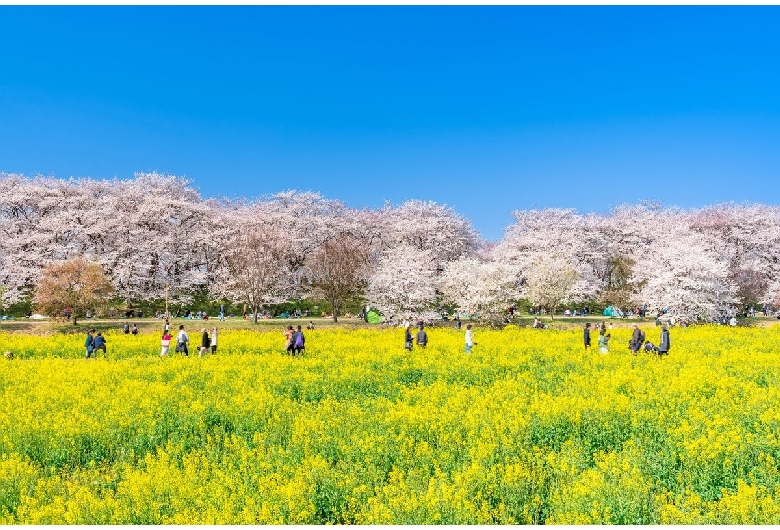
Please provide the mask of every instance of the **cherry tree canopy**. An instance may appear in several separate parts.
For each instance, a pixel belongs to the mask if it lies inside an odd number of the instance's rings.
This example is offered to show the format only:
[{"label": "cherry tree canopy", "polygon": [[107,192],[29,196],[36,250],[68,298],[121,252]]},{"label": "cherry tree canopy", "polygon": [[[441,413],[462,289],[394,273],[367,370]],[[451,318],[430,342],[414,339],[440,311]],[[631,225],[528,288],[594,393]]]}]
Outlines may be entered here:
[{"label": "cherry tree canopy", "polygon": [[[322,294],[322,277],[314,283],[313,266],[339,240],[360,241],[361,255],[365,251],[366,299],[388,316],[401,313],[420,314],[446,300],[469,312],[485,313],[528,293],[517,293],[515,280],[528,281],[552,255],[571,265],[575,280],[565,298],[574,301],[604,300],[608,297],[707,318],[721,311],[734,311],[736,304],[771,303],[780,299],[780,206],[754,204],[721,204],[688,211],[647,202],[619,206],[606,214],[582,214],[570,209],[518,210],[500,242],[482,243],[469,221],[446,205],[416,200],[376,208],[354,209],[310,191],[286,191],[257,199],[205,200],[186,178],[141,172],[127,180],[63,179],[0,174],[0,295],[5,306],[31,297],[46,265],[79,258],[101,265],[117,294],[128,301],[161,299],[167,294],[173,302],[187,303],[196,291],[235,301],[247,301],[247,270],[277,279],[251,296],[260,306]],[[263,267],[240,264],[239,257],[264,246]]]}]

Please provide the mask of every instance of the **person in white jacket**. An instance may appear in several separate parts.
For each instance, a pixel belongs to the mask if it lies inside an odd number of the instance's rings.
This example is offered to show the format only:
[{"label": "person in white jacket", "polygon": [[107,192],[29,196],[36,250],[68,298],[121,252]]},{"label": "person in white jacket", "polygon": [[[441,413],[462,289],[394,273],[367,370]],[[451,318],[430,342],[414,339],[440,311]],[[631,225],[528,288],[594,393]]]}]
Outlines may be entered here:
[{"label": "person in white jacket", "polygon": [[471,353],[473,347],[475,343],[473,340],[472,325],[468,324],[466,327],[465,338],[465,349],[466,353]]},{"label": "person in white jacket", "polygon": [[184,325],[180,325],[176,340],[176,351],[183,353],[188,357],[188,347],[189,339],[187,334],[184,330]]}]

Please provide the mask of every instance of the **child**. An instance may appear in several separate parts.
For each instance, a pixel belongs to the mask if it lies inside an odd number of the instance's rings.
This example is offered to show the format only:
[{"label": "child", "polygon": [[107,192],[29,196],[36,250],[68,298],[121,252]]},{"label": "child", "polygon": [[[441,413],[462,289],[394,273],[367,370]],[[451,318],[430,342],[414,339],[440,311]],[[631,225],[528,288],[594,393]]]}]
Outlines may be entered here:
[{"label": "child", "polygon": [[169,352],[169,348],[171,339],[171,337],[168,331],[165,331],[162,337],[161,344],[161,351],[160,356],[167,356]]}]

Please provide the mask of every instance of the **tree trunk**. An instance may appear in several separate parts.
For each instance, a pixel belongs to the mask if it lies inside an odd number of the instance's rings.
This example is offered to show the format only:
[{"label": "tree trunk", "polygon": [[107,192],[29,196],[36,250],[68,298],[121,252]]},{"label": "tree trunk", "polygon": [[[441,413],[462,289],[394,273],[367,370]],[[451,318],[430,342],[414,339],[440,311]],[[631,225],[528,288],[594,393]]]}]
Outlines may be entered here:
[{"label": "tree trunk", "polygon": [[76,326],[77,324],[77,317],[75,313],[73,315],[73,325]]},{"label": "tree trunk", "polygon": [[335,304],[332,303],[333,311],[333,322],[336,323],[338,322],[338,313],[339,315],[338,305],[337,303]]},{"label": "tree trunk", "polygon": [[258,322],[258,308],[254,306],[252,307],[253,315],[253,320],[256,325]]},{"label": "tree trunk", "polygon": [[555,320],[554,319],[554,315],[555,309],[554,307],[550,309],[550,313],[551,321]]}]

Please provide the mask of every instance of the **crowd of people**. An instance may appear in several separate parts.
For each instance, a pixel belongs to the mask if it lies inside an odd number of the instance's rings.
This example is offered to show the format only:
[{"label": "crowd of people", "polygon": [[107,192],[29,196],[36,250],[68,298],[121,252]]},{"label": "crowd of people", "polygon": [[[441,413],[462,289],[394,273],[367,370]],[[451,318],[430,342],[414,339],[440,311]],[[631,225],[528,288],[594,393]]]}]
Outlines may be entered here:
[{"label": "crowd of people", "polygon": [[[659,342],[657,346],[647,339],[644,331],[636,323],[632,325],[633,330],[628,346],[633,355],[636,356],[640,350],[644,349],[645,352],[658,354],[661,357],[668,354],[670,349],[670,336],[668,328],[666,324],[662,324]],[[598,343],[599,352],[605,354],[609,352],[609,344],[611,337],[612,324],[609,322],[609,330],[606,323],[602,322],[600,326],[596,326],[598,333]],[[586,323],[584,327],[583,334],[584,347],[586,352],[590,350],[592,342],[591,339],[591,323]]]},{"label": "crowd of people", "polygon": [[[670,353],[670,333],[666,324],[662,324],[658,345],[648,340],[643,329],[635,323],[628,346],[634,357],[641,351],[657,354],[661,357]],[[295,328],[291,324],[282,330],[285,341],[284,352],[294,357],[304,354],[306,349],[305,336],[300,325]],[[404,348],[408,351],[413,351],[415,343],[419,349],[424,350],[428,345],[428,335],[423,321],[416,322],[417,332],[413,335],[411,322],[405,320],[403,324],[404,332]],[[203,327],[201,331],[201,339],[197,349],[199,358],[209,353],[217,354],[219,331],[215,326],[210,329]],[[107,341],[101,332],[90,329],[85,340],[86,358],[95,358],[99,349],[105,355],[107,351]],[[602,322],[594,328],[598,333],[597,345],[599,352],[605,354],[609,352],[609,346],[612,335],[612,323]],[[175,352],[189,357],[190,339],[182,323],[179,328],[175,338]],[[168,356],[173,338],[170,328],[170,322],[166,318],[162,335],[160,357]],[[472,324],[468,323],[465,332],[465,353],[471,353],[476,344]],[[583,330],[584,351],[590,351],[592,344],[591,332],[595,330],[590,323],[586,323]],[[125,334],[138,335],[138,329],[136,323],[130,327],[127,323],[122,327]],[[532,329],[545,329],[546,327],[538,318],[534,318]],[[310,320],[307,330],[314,330],[314,324]],[[460,331],[461,323],[458,318],[455,328]]]}]

